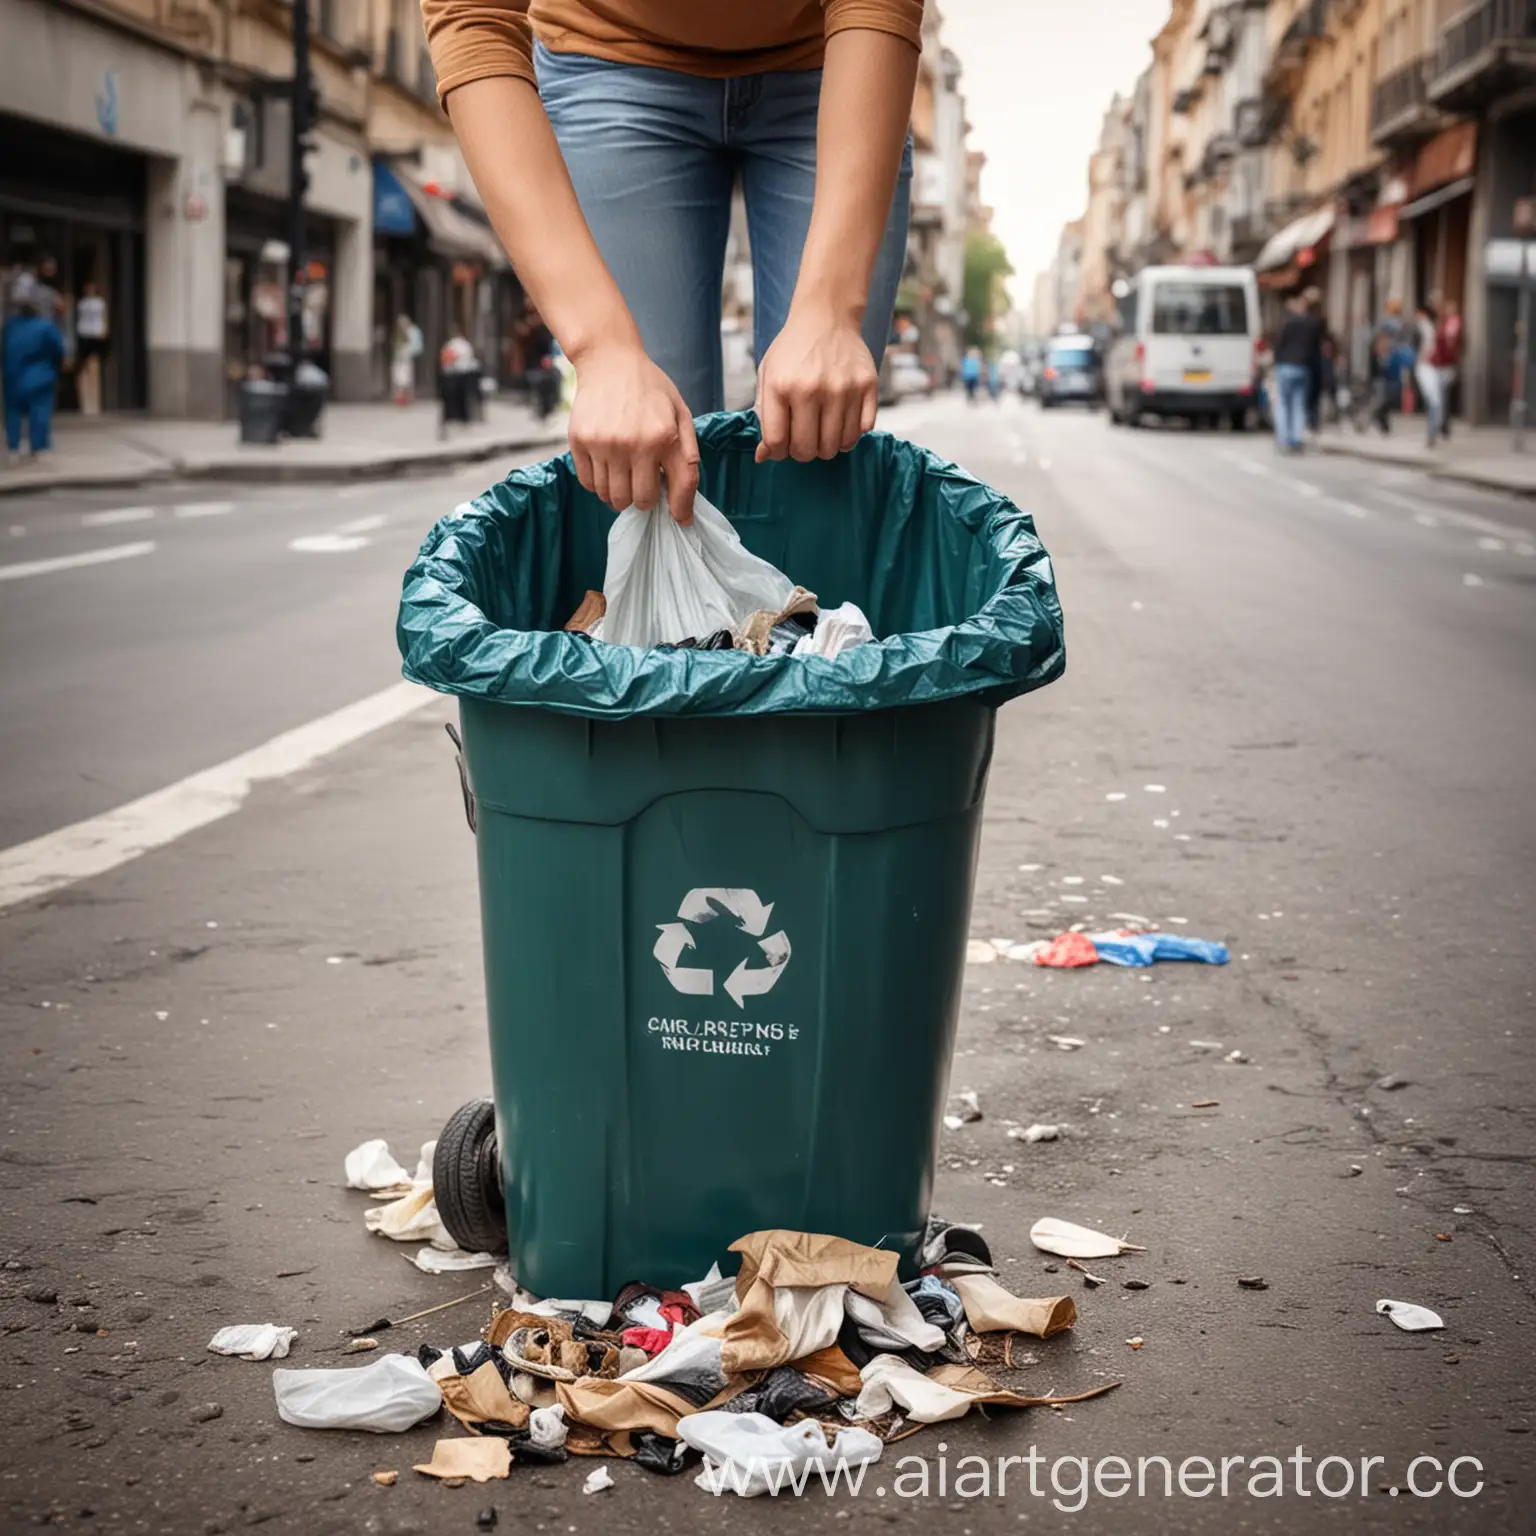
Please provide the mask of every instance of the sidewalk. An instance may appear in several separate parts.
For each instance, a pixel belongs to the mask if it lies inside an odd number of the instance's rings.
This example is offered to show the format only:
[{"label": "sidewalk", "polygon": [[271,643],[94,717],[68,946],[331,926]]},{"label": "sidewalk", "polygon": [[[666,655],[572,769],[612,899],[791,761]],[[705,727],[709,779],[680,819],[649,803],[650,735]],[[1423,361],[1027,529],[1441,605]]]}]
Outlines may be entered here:
[{"label": "sidewalk", "polygon": [[1347,427],[1326,430],[1317,444],[1320,451],[1367,459],[1422,471],[1432,478],[1458,482],[1523,496],[1536,496],[1536,431],[1527,436],[1528,448],[1521,454],[1513,451],[1508,427],[1455,427],[1453,436],[1431,451],[1425,444],[1422,418],[1395,421],[1391,436],[1356,432]]},{"label": "sidewalk", "polygon": [[438,440],[438,402],[421,401],[403,408],[386,403],[332,405],[325,413],[323,438],[310,441],[289,440],[275,446],[239,444],[237,423],[112,416],[88,420],[61,418],[56,427],[54,454],[47,466],[0,467],[0,497],[60,488],[127,487],[167,479],[204,479],[252,483],[340,481],[457,465],[533,447],[563,445],[567,429],[563,412],[542,422],[524,406],[492,398],[486,402],[485,421],[450,428],[447,441]]}]

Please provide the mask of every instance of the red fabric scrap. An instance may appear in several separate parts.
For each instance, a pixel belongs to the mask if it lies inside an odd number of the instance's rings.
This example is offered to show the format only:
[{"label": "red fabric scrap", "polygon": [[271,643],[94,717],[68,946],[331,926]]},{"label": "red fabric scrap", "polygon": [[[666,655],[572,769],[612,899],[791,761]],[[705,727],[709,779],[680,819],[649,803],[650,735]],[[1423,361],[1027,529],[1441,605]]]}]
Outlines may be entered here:
[{"label": "red fabric scrap", "polygon": [[672,1342],[672,1334],[670,1330],[643,1328],[629,1328],[622,1333],[621,1337],[623,1345],[640,1348],[649,1356],[653,1357],[658,1354]]},{"label": "red fabric scrap", "polygon": [[1092,940],[1082,932],[1065,932],[1058,935],[1034,957],[1037,965],[1058,968],[1072,968],[1096,964],[1100,958]]}]

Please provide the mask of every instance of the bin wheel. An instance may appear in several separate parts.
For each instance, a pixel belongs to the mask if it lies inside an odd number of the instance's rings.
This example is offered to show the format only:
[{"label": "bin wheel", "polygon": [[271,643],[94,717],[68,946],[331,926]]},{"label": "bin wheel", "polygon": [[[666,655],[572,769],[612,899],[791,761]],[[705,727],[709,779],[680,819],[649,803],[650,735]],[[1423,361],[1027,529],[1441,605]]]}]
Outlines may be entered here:
[{"label": "bin wheel", "polygon": [[507,1238],[493,1104],[489,1099],[477,1099],[465,1104],[452,1115],[438,1138],[433,1160],[433,1192],[441,1221],[456,1243],[467,1252],[506,1252]]}]

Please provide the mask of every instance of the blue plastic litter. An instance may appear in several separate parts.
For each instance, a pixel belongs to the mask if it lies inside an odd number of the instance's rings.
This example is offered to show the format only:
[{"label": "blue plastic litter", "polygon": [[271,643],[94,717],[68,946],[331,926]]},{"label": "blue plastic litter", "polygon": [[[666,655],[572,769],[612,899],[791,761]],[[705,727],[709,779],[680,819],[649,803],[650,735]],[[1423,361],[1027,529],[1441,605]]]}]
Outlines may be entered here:
[{"label": "blue plastic litter", "polygon": [[1165,933],[1146,933],[1133,935],[1091,935],[1092,941],[1102,961],[1128,967],[1146,967],[1160,961],[1189,961],[1219,965],[1229,963],[1229,952],[1225,944]]}]

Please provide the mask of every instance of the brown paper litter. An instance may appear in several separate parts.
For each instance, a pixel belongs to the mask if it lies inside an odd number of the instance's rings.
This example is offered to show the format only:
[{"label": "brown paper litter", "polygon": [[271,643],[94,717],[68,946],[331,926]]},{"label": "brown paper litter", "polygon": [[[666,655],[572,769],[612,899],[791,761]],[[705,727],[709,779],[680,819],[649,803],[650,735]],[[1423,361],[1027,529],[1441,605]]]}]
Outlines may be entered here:
[{"label": "brown paper litter", "polygon": [[493,1436],[474,1438],[439,1439],[436,1443],[430,1463],[414,1465],[413,1471],[439,1479],[466,1478],[481,1482],[508,1477],[511,1467],[511,1448],[506,1440]]},{"label": "brown paper litter", "polygon": [[757,610],[744,621],[733,634],[733,648],[759,656],[767,654],[771,630],[791,617],[815,611],[817,603],[816,595],[797,585],[784,607],[777,613],[766,610]]}]

